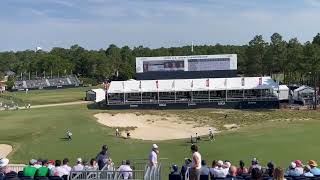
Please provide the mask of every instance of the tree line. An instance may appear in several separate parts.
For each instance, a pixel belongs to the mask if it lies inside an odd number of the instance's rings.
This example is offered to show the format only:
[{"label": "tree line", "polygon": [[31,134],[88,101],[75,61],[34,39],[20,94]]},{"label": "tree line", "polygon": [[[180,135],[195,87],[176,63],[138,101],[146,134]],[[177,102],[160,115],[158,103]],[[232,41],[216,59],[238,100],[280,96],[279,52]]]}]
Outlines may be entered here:
[{"label": "tree line", "polygon": [[128,46],[118,47],[112,44],[107,49],[93,50],[87,50],[78,45],[74,45],[67,49],[66,48],[54,47],[50,52],[29,50],[14,52],[0,52],[0,79],[8,69],[16,73],[15,78],[21,78],[21,74],[24,79],[39,77],[60,76],[74,74],[82,78],[86,78],[93,79],[99,83],[107,79],[116,79],[125,80],[134,78],[135,72],[135,57],[162,56],[202,55],[217,54],[238,54],[238,73],[245,76],[263,76],[268,75],[281,74],[283,83],[291,84],[295,83],[299,84],[311,82],[317,77],[320,65],[320,32],[315,36],[312,41],[302,43],[295,37],[286,42],[279,33],[274,33],[270,38],[269,42],[263,39],[262,35],[256,35],[248,44],[242,45],[220,45],[222,44],[194,46],[193,53],[190,46],[151,49],[151,48],[141,46],[130,48]]}]

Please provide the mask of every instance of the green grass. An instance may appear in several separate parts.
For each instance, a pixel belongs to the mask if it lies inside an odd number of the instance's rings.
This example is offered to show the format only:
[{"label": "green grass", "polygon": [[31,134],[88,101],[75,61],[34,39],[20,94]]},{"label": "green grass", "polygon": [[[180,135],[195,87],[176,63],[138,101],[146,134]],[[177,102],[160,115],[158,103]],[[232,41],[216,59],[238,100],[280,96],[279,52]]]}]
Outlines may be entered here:
[{"label": "green grass", "polygon": [[[111,157],[117,162],[126,159],[147,158],[152,143],[157,143],[160,148],[160,157],[168,158],[167,162],[172,163],[182,164],[185,157],[190,157],[189,144],[184,140],[159,141],[159,142],[135,140],[132,139],[128,140],[114,137],[114,129],[108,128],[97,123],[93,115],[101,110],[88,110],[85,105],[77,105],[73,106],[67,106],[15,111],[0,112],[0,143],[6,143],[14,145],[14,152],[9,155],[11,162],[20,163],[26,163],[29,159],[36,158],[61,159],[68,156],[73,162],[78,156],[87,159],[95,157],[102,144],[107,144],[110,148]],[[217,110],[201,109],[203,110],[159,111],[140,111],[140,113],[163,114],[171,114],[178,115],[184,118],[190,117],[194,120],[200,120],[219,125],[222,129],[222,124],[227,123],[233,123],[242,124],[243,126],[239,131],[233,132],[225,132],[217,135],[217,142],[211,143],[210,141],[204,140],[199,143],[200,151],[204,159],[211,161],[215,159],[230,160],[233,162],[243,159],[247,162],[254,157],[258,157],[264,165],[270,160],[274,160],[275,163],[286,167],[292,160],[300,159],[305,161],[311,159],[320,160],[319,156],[317,155],[320,150],[320,142],[318,141],[320,125],[320,112],[294,111],[253,111]],[[67,129],[70,129],[74,135],[74,139],[70,142],[63,140]],[[222,118],[223,113],[228,113],[228,118]],[[116,111],[103,111],[108,112],[116,113]]]},{"label": "green grass", "polygon": [[83,100],[85,96],[85,92],[88,90],[97,87],[81,87],[77,88],[58,89],[50,90],[31,90],[27,93],[21,91],[15,92],[6,92],[5,95],[14,97],[20,100],[24,103],[26,104],[30,103],[32,105],[41,105],[46,104],[61,103],[74,101]]}]

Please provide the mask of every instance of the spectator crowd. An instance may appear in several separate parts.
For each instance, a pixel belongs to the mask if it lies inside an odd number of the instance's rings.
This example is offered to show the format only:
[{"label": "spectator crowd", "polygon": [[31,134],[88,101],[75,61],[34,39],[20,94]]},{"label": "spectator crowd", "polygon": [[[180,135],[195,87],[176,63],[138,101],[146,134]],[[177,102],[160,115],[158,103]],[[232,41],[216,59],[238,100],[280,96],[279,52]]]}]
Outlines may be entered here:
[{"label": "spectator crowd", "polygon": [[101,151],[97,154],[96,158],[92,158],[89,162],[81,160],[83,158],[77,158],[74,166],[71,166],[68,158],[64,158],[63,160],[53,160],[31,159],[28,164],[28,165],[23,168],[23,171],[15,172],[8,167],[9,159],[5,158],[0,159],[0,180],[28,180],[32,179],[39,180],[60,180],[67,179],[70,174],[70,172],[95,171],[106,169],[110,170],[110,166],[114,170],[118,171],[123,179],[128,179],[132,178],[132,170],[129,160],[124,160],[118,169],[115,169],[111,158],[106,145],[103,145]]},{"label": "spectator crowd", "polygon": [[308,160],[305,164],[300,160],[296,160],[290,163],[290,165],[285,169],[275,165],[273,161],[266,163],[268,164],[264,167],[260,164],[257,158],[253,158],[249,167],[246,167],[244,161],[240,160],[238,165],[233,164],[228,160],[213,160],[211,166],[207,165],[206,161],[201,159],[201,156],[196,145],[191,146],[192,155],[192,159],[186,159],[184,164],[179,171],[178,165],[172,165],[171,172],[169,176],[169,180],[183,180],[187,179],[194,180],[222,179],[231,180],[274,180],[296,180],[309,179],[320,180],[320,168],[315,160]]}]

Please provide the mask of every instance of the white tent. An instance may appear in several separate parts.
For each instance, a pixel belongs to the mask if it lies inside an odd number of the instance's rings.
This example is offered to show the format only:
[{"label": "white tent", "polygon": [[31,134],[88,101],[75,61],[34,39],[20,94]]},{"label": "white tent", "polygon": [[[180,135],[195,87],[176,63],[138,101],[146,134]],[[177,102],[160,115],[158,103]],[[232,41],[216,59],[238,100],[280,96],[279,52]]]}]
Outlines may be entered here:
[{"label": "white tent", "polygon": [[204,91],[231,90],[254,89],[278,89],[278,84],[269,77],[236,77],[234,78],[214,78],[192,79],[186,79],[164,80],[144,80],[138,81],[134,80],[124,81],[112,81],[110,86],[107,93],[126,93],[149,92],[163,92],[186,91]]},{"label": "white tent", "polygon": [[105,90],[103,89],[92,89],[88,91],[87,90],[86,96],[86,100],[91,101],[100,102],[104,100],[105,100],[106,94]]}]

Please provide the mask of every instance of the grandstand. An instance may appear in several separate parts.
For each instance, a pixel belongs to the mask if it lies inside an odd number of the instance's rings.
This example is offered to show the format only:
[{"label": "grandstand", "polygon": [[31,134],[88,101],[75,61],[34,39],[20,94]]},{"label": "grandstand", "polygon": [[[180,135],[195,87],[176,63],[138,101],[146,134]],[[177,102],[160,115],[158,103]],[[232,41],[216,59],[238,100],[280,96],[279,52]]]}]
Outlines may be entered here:
[{"label": "grandstand", "polygon": [[60,88],[73,87],[77,87],[82,85],[82,82],[75,76],[70,75],[63,78],[44,79],[26,80],[19,80],[14,82],[13,90],[24,90],[29,89],[27,90],[38,89],[49,89]]},{"label": "grandstand", "polygon": [[109,86],[106,97],[106,107],[110,109],[151,108],[151,109],[162,108],[199,108],[203,107],[226,108],[279,108],[278,91],[279,87],[278,84],[269,77],[236,77],[234,78],[224,78],[190,79],[155,80],[143,80],[139,81],[135,80],[123,81],[113,81]]}]

